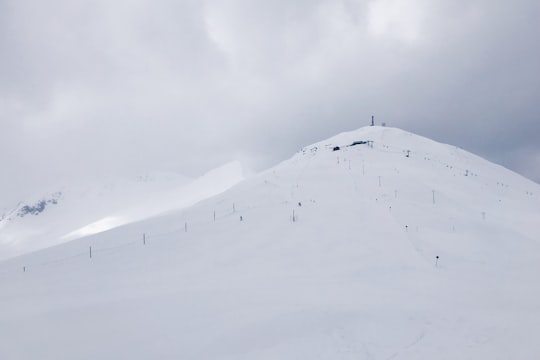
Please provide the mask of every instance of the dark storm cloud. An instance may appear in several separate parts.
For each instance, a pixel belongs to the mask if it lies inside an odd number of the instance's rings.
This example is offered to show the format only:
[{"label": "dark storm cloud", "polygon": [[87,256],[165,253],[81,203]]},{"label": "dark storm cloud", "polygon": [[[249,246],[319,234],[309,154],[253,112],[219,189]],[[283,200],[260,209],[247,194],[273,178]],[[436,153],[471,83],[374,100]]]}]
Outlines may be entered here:
[{"label": "dark storm cloud", "polygon": [[286,157],[303,145],[368,123],[372,113],[379,121],[465,148],[539,181],[538,109],[540,60],[538,19],[540,8],[535,1],[429,1],[425,0],[261,1],[228,0],[216,1],[73,1],[59,0],[46,2],[0,0],[0,135],[3,169],[10,175],[0,180],[7,193],[38,182],[58,183],[73,178],[172,169],[193,175],[237,157],[256,168],[264,168]]}]

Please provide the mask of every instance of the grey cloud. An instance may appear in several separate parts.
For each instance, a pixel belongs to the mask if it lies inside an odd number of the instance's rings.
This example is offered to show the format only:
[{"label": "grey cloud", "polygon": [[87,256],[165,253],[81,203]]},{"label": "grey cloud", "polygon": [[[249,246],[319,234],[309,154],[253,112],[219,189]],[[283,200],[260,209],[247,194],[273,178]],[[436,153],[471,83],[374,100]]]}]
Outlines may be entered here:
[{"label": "grey cloud", "polygon": [[48,177],[50,182],[115,173],[135,173],[167,168],[193,175],[237,157],[260,170],[286,157],[305,144],[366,124],[374,113],[379,121],[462,147],[539,180],[534,168],[540,151],[537,145],[540,52],[537,25],[540,8],[534,1],[446,1],[435,3],[423,0],[265,1],[224,0],[220,1],[72,1],[58,0],[47,2],[6,0],[0,3],[0,107],[2,163],[10,175],[1,181],[3,188],[15,190]]}]

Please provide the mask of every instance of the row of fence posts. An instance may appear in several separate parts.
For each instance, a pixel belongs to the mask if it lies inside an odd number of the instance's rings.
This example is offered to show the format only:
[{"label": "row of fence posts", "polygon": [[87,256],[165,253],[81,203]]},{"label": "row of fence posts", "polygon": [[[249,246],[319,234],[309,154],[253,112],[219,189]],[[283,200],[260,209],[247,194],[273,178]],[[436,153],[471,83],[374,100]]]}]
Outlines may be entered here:
[{"label": "row of fence posts", "polygon": [[[292,211],[292,222],[296,222],[298,219],[294,209]],[[143,246],[145,246],[147,237],[146,238],[146,233],[142,233],[142,238]],[[184,232],[186,232],[187,234],[188,229],[188,225],[187,220],[184,224]],[[92,246],[89,246],[89,258],[92,259]],[[216,212],[214,209],[213,214],[213,220],[216,221]],[[439,266],[438,265],[439,256],[436,256],[436,259],[435,266]],[[433,190],[433,204],[435,204],[435,190]],[[232,207],[233,213],[236,212],[235,205],[233,202]],[[23,272],[26,272],[26,266],[23,266]],[[482,212],[482,214],[485,221],[485,212]],[[408,226],[406,225],[405,224],[405,228],[406,232],[408,230]],[[397,190],[395,190],[395,196],[397,199]],[[240,221],[244,220],[243,219],[241,215],[240,217]],[[381,177],[379,175],[379,187],[380,185],[380,179]],[[298,205],[301,206],[301,204],[299,201]]]},{"label": "row of fence posts", "polygon": [[[297,222],[298,218],[298,217],[294,209],[292,211],[292,222]],[[88,252],[89,258],[90,259],[94,258],[93,257],[93,251],[92,246],[89,246]],[[142,233],[142,242],[145,247],[147,240],[147,238],[146,233]],[[187,220],[184,224],[184,232],[188,233],[188,225]],[[234,214],[236,212],[235,203],[233,203],[232,208]],[[214,209],[213,214],[213,220],[216,221],[216,212]],[[27,268],[26,266],[23,266],[23,272],[26,272]],[[244,217],[240,216],[240,221],[242,221]],[[301,206],[301,203],[299,203],[299,206]]]},{"label": "row of fence posts", "polygon": [[[93,259],[93,251],[92,246],[89,246],[88,251],[89,259]],[[142,241],[143,245],[146,245],[147,239],[146,233],[142,233]],[[184,224],[184,232],[188,233],[188,225],[187,220]],[[237,212],[236,211],[235,203],[233,203],[232,206],[233,213]],[[213,220],[216,221],[216,212],[214,209],[213,214]],[[27,268],[26,266],[23,266],[22,270],[24,271],[22,272],[26,272]],[[296,219],[296,218],[294,214],[294,209],[293,211],[293,223]],[[244,217],[240,216],[240,221],[242,221]]]}]

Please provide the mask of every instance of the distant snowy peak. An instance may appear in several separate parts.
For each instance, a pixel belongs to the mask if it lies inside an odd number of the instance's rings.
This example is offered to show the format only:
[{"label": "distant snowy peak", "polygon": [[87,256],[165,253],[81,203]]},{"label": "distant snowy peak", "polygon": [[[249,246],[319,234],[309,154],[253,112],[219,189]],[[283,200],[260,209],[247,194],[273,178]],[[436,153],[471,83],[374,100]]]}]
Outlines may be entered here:
[{"label": "distant snowy peak", "polygon": [[32,205],[24,205],[20,207],[18,212],[16,216],[23,217],[30,214],[33,215],[38,215],[44,211],[49,205],[54,205],[58,204],[59,199],[61,198],[62,194],[61,192],[55,192],[48,198],[39,200],[38,202]]},{"label": "distant snowy peak", "polygon": [[29,215],[37,216],[41,214],[52,205],[57,205],[62,197],[62,192],[55,192],[53,193],[33,202],[27,203],[20,202],[16,207],[0,216],[0,221],[6,220],[9,221],[13,220],[17,217],[22,218]]}]

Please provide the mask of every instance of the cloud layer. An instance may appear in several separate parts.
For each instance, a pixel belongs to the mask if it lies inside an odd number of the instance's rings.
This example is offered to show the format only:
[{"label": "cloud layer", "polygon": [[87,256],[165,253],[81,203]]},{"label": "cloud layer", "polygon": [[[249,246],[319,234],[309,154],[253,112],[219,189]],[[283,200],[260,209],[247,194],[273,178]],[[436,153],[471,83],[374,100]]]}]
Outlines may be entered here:
[{"label": "cloud layer", "polygon": [[261,170],[286,157],[301,146],[368,123],[373,113],[377,120],[470,150],[540,181],[540,125],[537,101],[540,97],[540,34],[538,24],[540,5],[537,1],[464,0],[450,1],[406,0],[336,1],[188,0],[84,1],[53,0],[49,2],[0,0],[0,157],[5,175],[0,181],[3,192],[12,193],[39,183],[58,184],[71,179],[99,177],[105,174],[129,174],[164,169],[195,175],[232,159],[239,159]]}]

